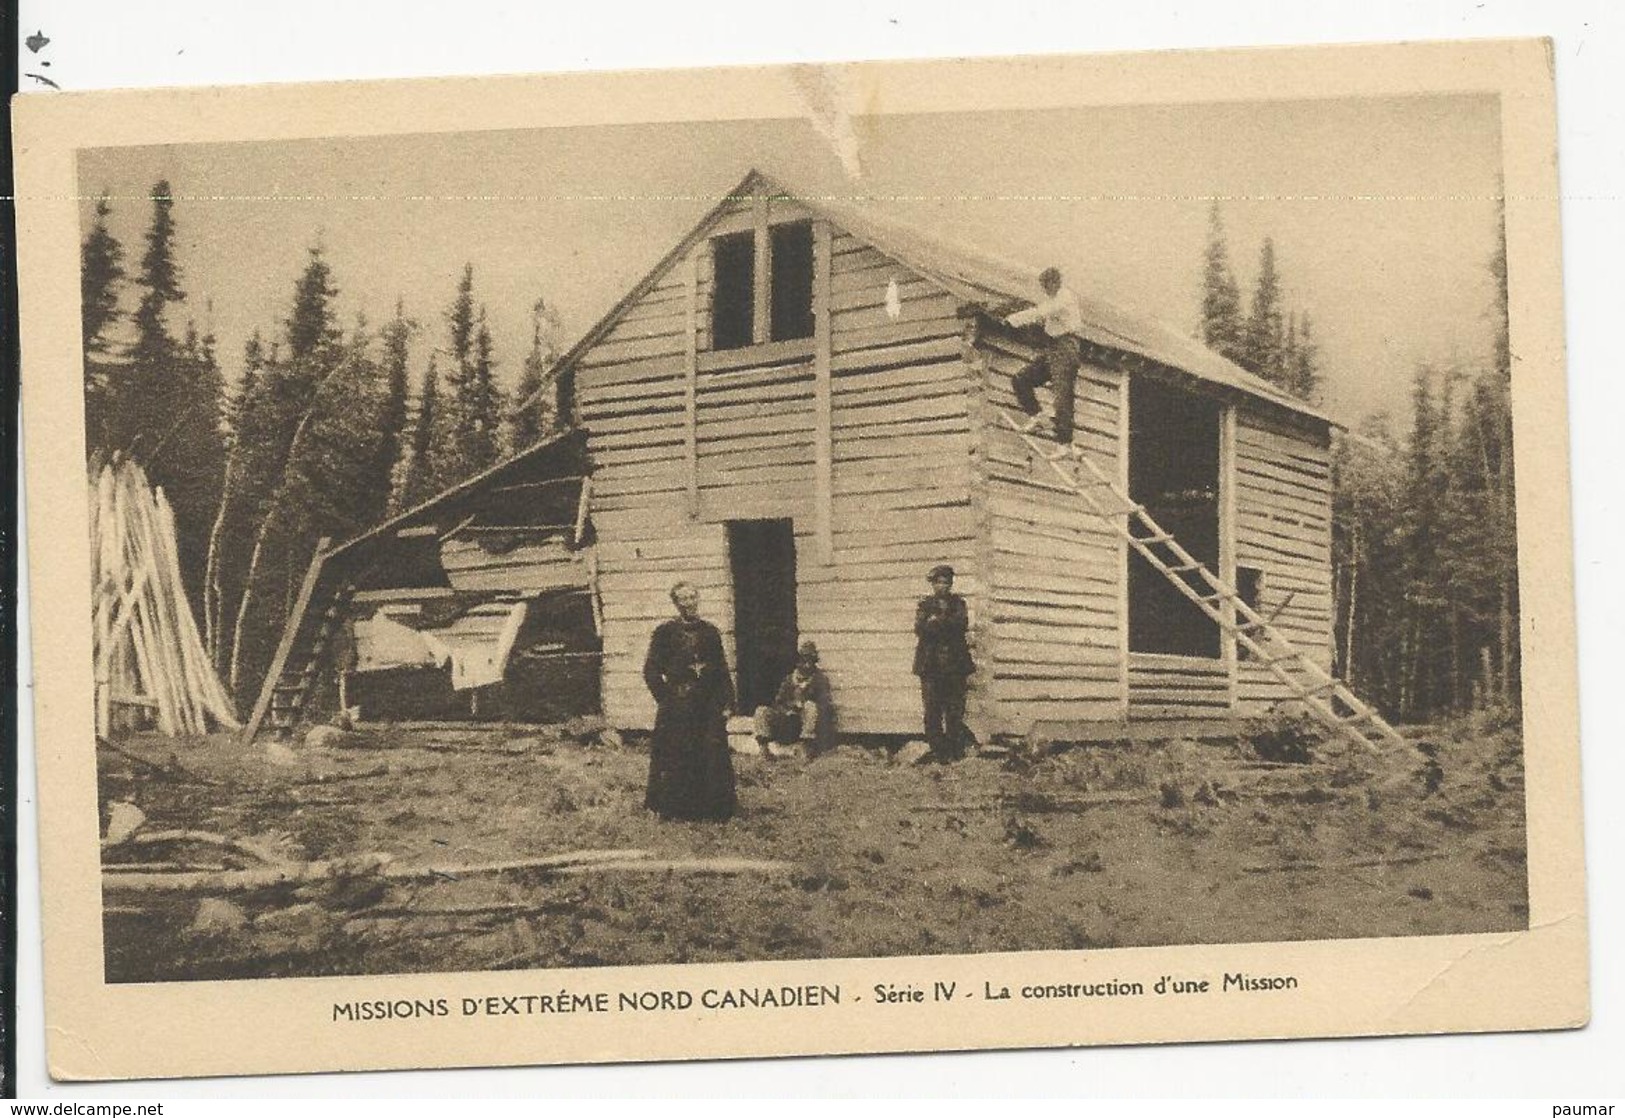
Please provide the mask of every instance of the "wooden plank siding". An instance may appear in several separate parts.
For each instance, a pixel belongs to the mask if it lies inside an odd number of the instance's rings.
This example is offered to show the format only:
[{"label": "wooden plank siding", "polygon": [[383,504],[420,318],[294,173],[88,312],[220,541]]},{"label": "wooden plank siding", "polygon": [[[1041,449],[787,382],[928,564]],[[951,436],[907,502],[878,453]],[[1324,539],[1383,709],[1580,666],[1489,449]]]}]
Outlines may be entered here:
[{"label": "wooden plank siding", "polygon": [[[1240,408],[1235,435],[1236,564],[1265,571],[1259,609],[1293,645],[1324,667],[1330,667],[1332,634],[1331,537],[1331,483],[1328,439],[1264,419],[1256,413]],[[1242,659],[1237,668],[1238,712],[1258,714],[1272,704],[1291,698],[1291,692],[1260,664]]]},{"label": "wooden plank siding", "polygon": [[[851,732],[919,733],[921,700],[912,670],[914,608],[930,565],[951,562],[976,611],[978,528],[972,506],[969,418],[958,306],[943,290],[836,228],[815,225],[815,338],[717,353],[710,352],[710,242],[702,241],[580,359],[576,393],[593,469],[592,507],[604,632],[603,703],[609,721],[629,729],[652,727],[654,707],[640,674],[652,628],[673,614],[667,590],[678,577],[693,581],[702,594],[702,614],[722,629],[731,663],[735,652],[726,522],[733,519],[790,518],[795,528],[799,636],[817,641],[834,691],[842,729]],[[725,220],[757,226],[760,214],[746,199]],[[885,312],[887,286],[895,279],[903,313],[894,319]],[[768,208],[771,222],[806,216],[773,200]]]},{"label": "wooden plank siding", "polygon": [[1232,712],[1231,687],[1229,666],[1225,659],[1130,652],[1129,657],[1129,718],[1137,720],[1194,720],[1231,717]]},{"label": "wooden plank siding", "polygon": [[[1124,718],[1122,547],[1109,525],[1089,512],[1081,497],[1063,483],[1000,418],[999,412],[1018,414],[1010,379],[1033,354],[1025,345],[994,334],[977,341],[984,412],[978,431],[980,490],[985,538],[986,621],[991,631],[981,675],[980,715],[984,722],[1006,731],[1025,732],[1033,723],[1120,720]],[[1109,475],[1118,472],[1123,378],[1117,371],[1085,365],[1076,383],[1076,440]]]},{"label": "wooden plank siding", "polygon": [[[1189,722],[1254,712],[1287,693],[1256,663],[1128,654],[1125,544],[998,419],[1016,407],[1009,379],[1033,353],[1001,329],[972,326],[948,290],[837,226],[775,197],[750,197],[723,207],[707,235],[754,230],[758,242],[754,345],[720,352],[711,349],[712,243],[701,236],[576,360],[576,401],[593,469],[592,514],[603,617],[605,714],[614,725],[648,729],[655,711],[641,679],[642,660],[652,628],[673,613],[666,591],[680,577],[699,586],[703,614],[723,630],[730,659],[735,655],[727,521],[780,517],[794,522],[799,636],[818,641],[847,732],[919,733],[920,703],[912,668],[913,610],[931,564],[949,562],[971,606],[975,675],[968,714],[977,733],[1024,732],[1034,723],[1120,722],[1131,717]],[[1266,571],[1262,608],[1305,652],[1328,659],[1331,622],[1329,465],[1326,433],[1273,418],[1239,395],[1227,401],[1221,468],[1221,575],[1248,566]],[[814,219],[814,335],[773,342],[762,331],[770,253],[763,236],[776,222]],[[1076,440],[1101,470],[1127,484],[1127,376],[1105,358],[1079,370]]]},{"label": "wooden plank siding", "polygon": [[441,542],[440,559],[451,587],[458,591],[539,593],[546,590],[587,586],[589,580],[586,553],[571,549],[566,529],[548,532],[516,530],[510,533],[455,534]]},{"label": "wooden plank siding", "polygon": [[657,624],[674,615],[668,588],[679,579],[687,579],[700,590],[703,615],[722,629],[729,658],[733,663],[731,590],[728,573],[726,534],[722,524],[692,521],[673,500],[665,510],[639,509],[593,513],[598,538],[599,590],[603,615],[603,659],[602,696],[605,716],[616,726],[647,729],[653,726],[654,707],[640,674],[650,635]]}]

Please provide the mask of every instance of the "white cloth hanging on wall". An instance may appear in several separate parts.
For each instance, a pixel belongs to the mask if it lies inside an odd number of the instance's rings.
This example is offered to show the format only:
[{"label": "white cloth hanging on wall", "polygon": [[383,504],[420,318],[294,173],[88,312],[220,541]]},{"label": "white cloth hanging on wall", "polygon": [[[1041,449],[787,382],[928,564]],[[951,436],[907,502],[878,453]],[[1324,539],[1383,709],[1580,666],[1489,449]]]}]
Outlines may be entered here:
[{"label": "white cloth hanging on wall", "polygon": [[513,603],[494,603],[476,608],[444,629],[424,631],[421,637],[434,663],[449,667],[454,690],[468,690],[501,682],[518,635],[528,613],[529,601]]}]

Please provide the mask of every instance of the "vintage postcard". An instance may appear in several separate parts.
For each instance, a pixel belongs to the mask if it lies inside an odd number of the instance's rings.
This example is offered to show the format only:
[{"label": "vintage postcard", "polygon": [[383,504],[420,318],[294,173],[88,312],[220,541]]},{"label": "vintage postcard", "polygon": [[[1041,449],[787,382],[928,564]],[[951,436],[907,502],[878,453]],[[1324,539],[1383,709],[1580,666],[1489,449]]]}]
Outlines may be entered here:
[{"label": "vintage postcard", "polygon": [[34,96],[17,101],[22,319],[51,1073],[71,1079],[1580,1027],[1588,1018],[1552,64],[1547,43],[1520,41]]}]

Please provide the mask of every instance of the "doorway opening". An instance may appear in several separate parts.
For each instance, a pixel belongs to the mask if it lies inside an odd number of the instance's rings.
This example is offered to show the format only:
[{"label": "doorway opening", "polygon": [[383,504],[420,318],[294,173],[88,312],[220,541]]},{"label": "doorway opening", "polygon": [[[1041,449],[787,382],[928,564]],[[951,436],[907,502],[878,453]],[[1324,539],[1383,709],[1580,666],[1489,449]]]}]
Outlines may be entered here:
[{"label": "doorway opening", "polygon": [[729,521],[726,525],[732,578],[738,709],[747,712],[772,701],[779,685],[794,665],[798,636],[796,600],[796,560],[793,520],[787,519]]},{"label": "doorway opening", "polygon": [[[1130,380],[1129,494],[1200,563],[1218,574],[1220,555],[1219,478],[1221,409],[1218,402],[1141,378]],[[1221,629],[1162,572],[1131,548],[1128,565],[1129,651],[1218,659],[1221,654]],[[1175,575],[1201,595],[1212,591],[1195,571]],[[1167,565],[1179,563],[1164,543],[1150,546]],[[1141,526],[1136,534],[1149,534]]]}]

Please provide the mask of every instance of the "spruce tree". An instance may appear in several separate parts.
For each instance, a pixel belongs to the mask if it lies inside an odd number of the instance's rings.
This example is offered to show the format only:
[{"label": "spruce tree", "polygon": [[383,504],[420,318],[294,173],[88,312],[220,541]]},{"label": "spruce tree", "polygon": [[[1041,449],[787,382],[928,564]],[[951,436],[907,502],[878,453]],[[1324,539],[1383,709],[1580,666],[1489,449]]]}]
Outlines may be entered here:
[{"label": "spruce tree", "polygon": [[122,264],[123,248],[108,229],[107,220],[112,211],[107,199],[97,200],[91,229],[81,247],[81,300],[83,345],[86,354],[105,354],[108,343],[102,334],[120,315],[118,304],[118,285],[125,275]]},{"label": "spruce tree", "polygon": [[395,507],[396,512],[415,506],[434,495],[437,470],[434,460],[436,449],[436,431],[441,422],[439,402],[439,376],[436,356],[431,352],[418,398],[415,417],[412,422],[409,448],[402,481],[397,492]]},{"label": "spruce tree", "polygon": [[434,420],[429,429],[431,444],[426,477],[431,495],[470,475],[473,471],[469,464],[470,434],[474,422],[473,343],[475,320],[472,265],[465,265],[454,298],[444,315],[447,331],[446,364],[441,377]]},{"label": "spruce tree", "polygon": [[1312,402],[1318,400],[1320,392],[1319,348],[1314,338],[1311,316],[1306,310],[1295,316],[1292,331],[1292,343],[1288,348],[1285,361],[1287,375],[1285,387],[1293,394],[1304,400]]},{"label": "spruce tree", "polygon": [[110,427],[121,407],[118,390],[123,387],[122,369],[114,360],[107,332],[119,319],[119,286],[124,277],[122,247],[108,229],[107,220],[112,210],[105,197],[97,201],[91,228],[81,246],[81,294],[82,334],[86,403],[87,453],[94,462],[107,459],[117,447]]},{"label": "spruce tree", "polygon": [[174,224],[170,184],[162,179],[152,187],[153,210],[137,280],[141,294],[132,319],[136,335],[126,354],[128,365],[121,388],[113,394],[118,398],[118,413],[111,418],[120,449],[134,454],[150,467],[149,457],[155,444],[167,441],[169,424],[180,404],[174,382],[177,351],[166,320],[169,307],[185,299],[179,285],[179,270],[173,256]]},{"label": "spruce tree", "polygon": [[532,337],[531,346],[524,360],[508,417],[510,450],[518,452],[548,436],[558,424],[557,403],[552,391],[553,385],[552,369],[559,356],[558,343],[559,319],[557,313],[541,298],[532,305]]},{"label": "spruce tree", "polygon": [[334,318],[332,306],[338,295],[331,271],[320,245],[307,249],[307,263],[296,284],[291,311],[284,323],[288,359],[283,371],[292,377],[292,386],[306,392],[336,366],[341,344],[341,333]]},{"label": "spruce tree", "polygon": [[1400,529],[1405,562],[1401,587],[1407,610],[1401,638],[1403,651],[1403,672],[1399,685],[1399,708],[1402,717],[1419,717],[1431,711],[1440,659],[1440,615],[1446,604],[1441,588],[1439,547],[1447,478],[1444,465],[1448,414],[1434,388],[1439,372],[1424,363],[1414,372],[1412,390],[1412,427],[1405,460],[1405,503]]},{"label": "spruce tree", "polygon": [[141,293],[133,319],[136,333],[114,398],[117,412],[108,416],[107,431],[114,436],[114,450],[123,449],[144,466],[152,484],[164,488],[175,513],[177,548],[183,582],[195,608],[201,611],[209,537],[220,495],[225,455],[223,420],[223,382],[211,343],[189,323],[184,343],[174,340],[167,321],[170,308],[186,300],[174,248],[176,228],[170,184],[161,180],[152,188],[153,214],[137,279]]},{"label": "spruce tree", "polygon": [[472,365],[472,353],[475,325],[475,303],[473,295],[473,265],[469,263],[464,266],[454,299],[446,314],[447,320],[451,354],[462,370],[466,370]]},{"label": "spruce tree", "polygon": [[431,470],[427,472],[435,491],[454,485],[495,463],[500,453],[501,421],[503,413],[500,390],[495,380],[492,340],[483,306],[475,306],[472,265],[465,265],[455,297],[446,314],[449,348],[444,392],[440,395],[438,416],[431,430]]},{"label": "spruce tree", "polygon": [[1208,241],[1204,260],[1203,289],[1201,312],[1201,337],[1206,345],[1231,360],[1239,360],[1243,355],[1243,324],[1239,289],[1230,263],[1220,207],[1216,200],[1210,209]]},{"label": "spruce tree", "polygon": [[375,455],[363,482],[368,491],[368,500],[375,507],[380,518],[396,508],[395,500],[403,466],[408,453],[406,442],[409,395],[409,340],[415,325],[405,314],[404,301],[398,297],[394,317],[381,332],[383,354],[380,372],[382,379],[377,419],[379,437]]},{"label": "spruce tree", "polygon": [[1259,269],[1248,317],[1243,330],[1242,354],[1238,362],[1250,371],[1284,387],[1281,365],[1281,354],[1284,342],[1284,325],[1281,304],[1281,285],[1277,270],[1275,249],[1272,238],[1266,236],[1261,247]]},{"label": "spruce tree", "polygon": [[473,356],[470,437],[468,456],[470,473],[478,472],[497,462],[502,452],[502,419],[506,411],[501,387],[496,379],[492,336],[488,325],[486,308],[482,303],[479,309]]}]

